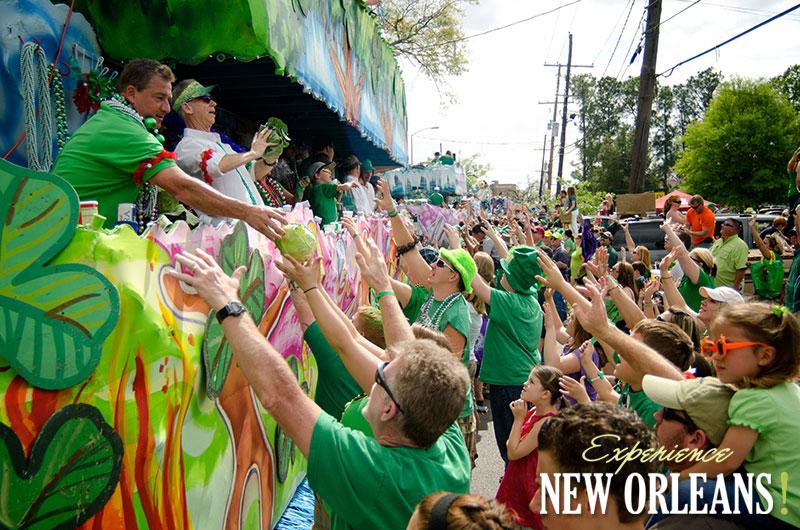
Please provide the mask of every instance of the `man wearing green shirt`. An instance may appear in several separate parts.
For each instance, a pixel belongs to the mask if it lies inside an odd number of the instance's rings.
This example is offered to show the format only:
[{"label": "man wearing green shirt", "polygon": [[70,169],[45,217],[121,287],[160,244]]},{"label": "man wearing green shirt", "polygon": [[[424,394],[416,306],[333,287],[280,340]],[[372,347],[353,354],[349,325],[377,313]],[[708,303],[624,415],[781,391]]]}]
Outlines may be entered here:
[{"label": "man wearing green shirt", "polygon": [[514,420],[508,404],[519,399],[522,385],[526,382],[533,367],[541,363],[541,357],[538,346],[541,335],[543,319],[542,311],[535,295],[535,274],[542,272],[537,263],[538,250],[528,246],[519,246],[513,248],[501,262],[503,275],[500,281],[501,289],[492,288],[477,274],[471,283],[475,294],[487,304],[489,320],[484,342],[484,354],[479,376],[482,381],[491,384],[490,399],[496,442],[503,461],[508,462],[506,445]]},{"label": "man wearing green shirt", "polygon": [[117,219],[117,205],[124,203],[137,203],[139,210],[137,214],[142,223],[153,221],[156,215],[155,202],[156,186],[165,190],[178,200],[209,214],[240,219],[272,239],[282,236],[285,217],[281,211],[261,205],[250,204],[224,196],[207,184],[186,174],[175,164],[175,155],[164,149],[160,142],[144,125],[151,122],[157,127],[169,111],[174,75],[168,67],[152,60],[134,59],[126,65],[119,78],[119,94],[101,103],[100,110],[77,130],[59,154],[52,171],[71,184],[77,192],[81,200],[97,200],[100,214],[106,218],[105,227],[113,227]]},{"label": "man wearing green shirt", "polygon": [[434,187],[434,191],[429,197],[428,202],[433,205],[438,207],[442,207],[444,202],[444,197],[439,193],[441,189],[437,186],[438,187]]},{"label": "man wearing green shirt", "polygon": [[[282,356],[265,339],[238,300],[239,280],[244,271],[240,268],[230,279],[204,251],[198,250],[193,254],[180,254],[175,259],[192,272],[192,276],[174,271],[174,276],[192,286],[216,312],[239,365],[263,405],[308,460],[308,482],[331,509],[331,527],[335,530],[363,528],[404,529],[417,503],[428,494],[441,490],[464,493],[469,489],[469,462],[462,436],[454,422],[463,406],[468,380],[466,369],[448,352],[431,341],[415,339],[394,297],[383,257],[365,260],[361,253],[357,257],[363,275],[374,290],[388,293],[379,300],[387,329],[390,361],[384,362],[360,345],[351,333],[327,334],[326,325],[339,318],[327,304],[319,272],[320,259],[305,265],[285,256],[279,267],[302,290],[332,346],[342,357],[344,364],[361,387],[369,390],[369,397],[362,412],[374,435],[374,440],[361,432],[345,428],[310,399],[300,388]],[[374,283],[374,268],[381,268],[381,283]]]},{"label": "man wearing green shirt", "polygon": [[716,267],[715,287],[727,286],[741,292],[742,282],[746,271],[748,252],[747,244],[738,236],[741,226],[738,220],[730,218],[723,221],[720,230],[720,237],[710,246]]}]

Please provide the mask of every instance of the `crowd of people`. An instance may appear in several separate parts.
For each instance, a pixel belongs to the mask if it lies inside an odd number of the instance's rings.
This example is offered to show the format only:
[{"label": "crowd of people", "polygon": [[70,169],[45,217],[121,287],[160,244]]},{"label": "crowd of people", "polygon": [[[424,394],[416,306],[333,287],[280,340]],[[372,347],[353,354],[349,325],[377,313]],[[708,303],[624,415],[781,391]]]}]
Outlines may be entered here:
[{"label": "crowd of people", "polygon": [[[302,263],[287,255],[279,259],[306,341],[317,360],[319,375],[314,400],[305,395],[283,358],[265,338],[237,298],[241,267],[229,278],[203,250],[176,256],[180,266],[172,274],[192,287],[215,310],[238,363],[260,401],[308,460],[308,480],[316,495],[315,528],[662,528],[788,528],[800,526],[800,462],[791,442],[800,434],[798,371],[800,367],[800,333],[794,288],[800,267],[794,263],[782,300],[746,301],[741,292],[748,251],[737,220],[725,220],[719,239],[714,237],[714,215],[700,196],[693,197],[686,217],[670,203],[662,227],[667,255],[655,268],[647,247],[637,244],[624,226],[626,246],[616,249],[608,228],[585,221],[579,227],[576,189],[565,189],[554,216],[520,205],[489,213],[467,200],[454,206],[463,210],[463,223],[445,227],[446,244],[422,240],[406,210],[399,210],[386,182],[374,180],[372,165],[349,154],[337,163],[330,139],[318,138],[308,155],[288,148],[282,157],[263,157],[271,130],[255,133],[249,149],[237,150],[213,130],[216,104],[209,88],[191,79],[176,84],[170,69],[153,61],[135,60],[120,74],[120,93],[77,131],[58,157],[54,171],[73,185],[81,197],[97,199],[109,226],[114,223],[118,203],[136,203],[142,225],[157,216],[156,186],[209,222],[238,218],[275,240],[283,234],[281,206],[308,199],[321,225],[339,221],[355,242],[361,276],[374,293],[372,305],[360,307],[352,318],[341,311],[324,289],[319,256]],[[496,443],[504,464],[495,500],[470,494],[470,475],[476,459],[477,417],[490,409]],[[590,491],[580,485],[571,500],[578,510],[564,512],[541,492],[542,483],[563,473],[609,473],[609,502],[602,510],[591,508]],[[797,248],[798,198],[793,198],[788,216],[763,233],[749,225],[760,252],[769,260]],[[628,478],[634,474],[670,476],[678,503],[651,512],[632,510],[625,495],[656,495],[651,481],[629,487]],[[344,211],[383,216],[394,241],[401,277],[390,276],[384,254]],[[624,462],[586,457],[590,449],[606,455],[635,446],[643,451],[717,450],[725,459],[634,459]],[[158,127],[169,110],[179,113],[187,127],[174,152],[165,149],[144,123],[152,116]],[[714,508],[720,475],[726,497],[737,501],[738,510],[711,510],[705,515],[684,515],[686,506]],[[742,474],[768,475],[763,491],[741,489]],[[614,198],[608,195],[601,206],[606,215],[614,215]],[[280,179],[269,176],[282,164],[291,167]],[[788,168],[800,175],[796,152]]]}]

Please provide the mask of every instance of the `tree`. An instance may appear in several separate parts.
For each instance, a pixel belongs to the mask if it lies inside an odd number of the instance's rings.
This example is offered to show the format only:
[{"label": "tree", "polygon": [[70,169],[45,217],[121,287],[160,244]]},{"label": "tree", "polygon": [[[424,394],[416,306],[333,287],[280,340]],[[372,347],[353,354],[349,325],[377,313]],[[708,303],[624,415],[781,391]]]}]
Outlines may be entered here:
[{"label": "tree", "polygon": [[482,163],[478,160],[480,155],[476,153],[460,160],[460,164],[465,172],[466,178],[467,190],[471,189],[477,185],[478,181],[485,178],[491,168],[491,165]]},{"label": "tree", "polygon": [[669,178],[673,173],[672,169],[677,159],[678,147],[676,140],[678,128],[674,122],[673,117],[676,108],[673,89],[667,86],[658,88],[652,117],[651,136],[651,153],[653,161],[651,169],[654,176],[658,179],[660,186],[665,192],[670,190]]},{"label": "tree", "polygon": [[711,103],[702,121],[689,125],[683,138],[685,148],[676,165],[676,171],[683,176],[687,191],[701,194],[710,201],[741,208],[775,201],[777,197],[782,197],[786,188],[786,163],[800,141],[798,114],[787,99],[772,88],[769,83],[737,79],[723,85]]},{"label": "tree", "polygon": [[446,76],[457,76],[466,71],[468,61],[466,44],[461,40],[464,36],[461,26],[466,5],[477,3],[477,0],[384,0],[381,4],[379,22],[383,35],[397,57],[403,57],[419,67],[421,72],[431,79],[441,92],[445,84]]},{"label": "tree", "polygon": [[677,118],[677,125],[680,135],[684,134],[689,124],[702,118],[712,99],[717,88],[722,81],[722,75],[711,68],[709,68],[691,77],[684,84],[673,86]]},{"label": "tree", "polygon": [[794,65],[790,67],[781,75],[771,79],[772,86],[777,90],[785,95],[793,105],[796,110],[800,112],[800,65]]}]

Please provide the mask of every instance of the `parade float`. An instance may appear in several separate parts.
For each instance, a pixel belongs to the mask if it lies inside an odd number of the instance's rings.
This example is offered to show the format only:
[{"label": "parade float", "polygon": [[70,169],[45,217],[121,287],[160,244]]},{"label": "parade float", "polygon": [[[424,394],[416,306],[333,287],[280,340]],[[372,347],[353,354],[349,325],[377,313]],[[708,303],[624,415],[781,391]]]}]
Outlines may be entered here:
[{"label": "parade float", "polygon": [[[38,0],[0,1],[0,14],[9,26],[3,37],[2,91],[0,185],[0,355],[0,467],[0,528],[271,528],[275,525],[305,474],[305,459],[255,398],[206,303],[170,275],[177,253],[202,248],[217,258],[228,273],[240,264],[249,267],[240,293],[264,336],[283,354],[304,391],[313,396],[317,378],[316,364],[303,339],[285,282],[273,263],[279,253],[274,244],[242,223],[193,229],[181,222],[152,224],[140,236],[123,224],[109,231],[79,224],[79,200],[72,187],[48,170],[64,141],[86,119],[115,75],[114,65],[136,56],[171,61],[179,78],[191,76],[221,87],[221,106],[241,122],[274,114],[287,122],[293,136],[323,132],[333,137],[337,148],[387,165],[405,162],[406,129],[403,86],[396,63],[363,5],[357,1],[285,0],[233,3],[222,0],[133,2],[89,0],[55,5]],[[290,220],[314,232],[316,250],[324,259],[326,290],[348,315],[369,298],[354,259],[354,244],[347,232],[322,232],[304,204],[288,213]],[[392,262],[394,250],[382,219],[359,218],[361,232],[374,238]]]}]

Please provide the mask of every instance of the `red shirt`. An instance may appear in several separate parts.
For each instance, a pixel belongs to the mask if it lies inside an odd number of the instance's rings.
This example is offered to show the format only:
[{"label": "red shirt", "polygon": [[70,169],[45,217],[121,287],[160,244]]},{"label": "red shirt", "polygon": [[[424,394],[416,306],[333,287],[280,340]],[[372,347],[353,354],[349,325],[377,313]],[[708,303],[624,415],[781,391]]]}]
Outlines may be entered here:
[{"label": "red shirt", "polygon": [[[544,529],[540,515],[531,511],[529,507],[530,502],[539,489],[536,472],[538,461],[538,449],[520,459],[508,461],[502,480],[496,495],[496,499],[505,505],[512,514],[516,523],[522,526],[538,530]],[[521,431],[521,439],[527,435],[538,421],[554,415],[552,412],[542,415],[535,415],[535,408],[527,412]]]},{"label": "red shirt", "polygon": [[694,209],[688,209],[686,216],[686,223],[692,231],[696,232],[708,229],[709,231],[707,235],[700,237],[692,235],[692,244],[697,244],[701,243],[707,238],[714,239],[715,219],[714,213],[706,206],[701,213],[697,213]]}]

